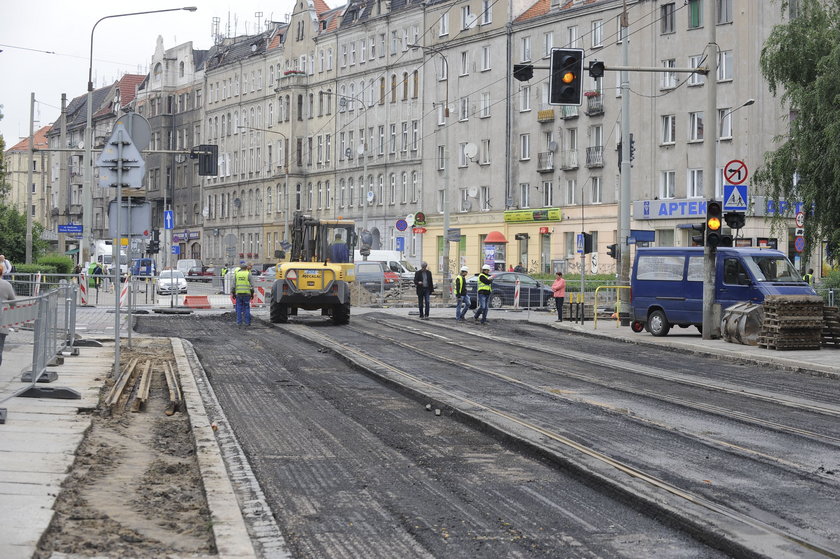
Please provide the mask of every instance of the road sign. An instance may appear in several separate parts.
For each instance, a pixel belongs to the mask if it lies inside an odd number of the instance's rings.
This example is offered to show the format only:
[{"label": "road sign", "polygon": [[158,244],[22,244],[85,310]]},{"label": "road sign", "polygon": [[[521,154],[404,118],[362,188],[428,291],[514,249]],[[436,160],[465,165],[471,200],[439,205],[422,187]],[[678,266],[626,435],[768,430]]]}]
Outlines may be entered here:
[{"label": "road sign", "polygon": [[746,211],[748,204],[748,186],[741,184],[724,184],[724,196],[723,211]]},{"label": "road sign", "polygon": [[395,226],[397,230],[401,231],[405,231],[408,227],[408,223],[403,219],[398,219],[396,222]]},{"label": "road sign", "polygon": [[83,232],[83,225],[66,224],[68,225],[58,225],[58,232],[60,233],[79,234]]},{"label": "road sign", "polygon": [[[118,122],[114,127],[112,134],[96,161],[96,165],[99,169],[99,185],[104,188],[113,187],[120,185],[126,187],[142,187],[142,182],[145,175],[145,163],[138,148],[133,142],[124,125]],[[120,167],[122,172],[121,176],[118,176]]]},{"label": "road sign", "polygon": [[425,213],[421,212],[417,212],[415,215],[414,224],[421,227],[426,225]]},{"label": "road sign", "polygon": [[461,228],[450,228],[447,233],[447,241],[452,242],[459,242],[461,238]]},{"label": "road sign", "polygon": [[804,250],[805,246],[805,241],[804,237],[800,236],[796,236],[798,237],[795,237],[794,247],[796,251],[800,253]]},{"label": "road sign", "polygon": [[397,251],[404,252],[405,250],[405,237],[399,236],[395,238],[395,248]]},{"label": "road sign", "polygon": [[427,231],[425,227],[414,227],[412,230],[413,233],[418,234],[422,234],[427,232],[425,231]]},{"label": "road sign", "polygon": [[583,234],[579,233],[576,236],[576,252],[580,254],[581,253],[583,253]]},{"label": "road sign", "polygon": [[164,228],[169,230],[174,229],[174,214],[173,210],[164,210]]},{"label": "road sign", "polygon": [[171,254],[175,255],[179,255],[180,253],[180,246],[178,245],[173,245],[171,248]]},{"label": "road sign", "polygon": [[804,228],[805,220],[805,216],[804,212],[800,212],[802,211],[796,213],[795,218],[795,223],[797,228]]},{"label": "road sign", "polygon": [[724,178],[727,184],[739,185],[746,181],[748,174],[748,169],[744,162],[740,160],[731,160],[724,166]]}]

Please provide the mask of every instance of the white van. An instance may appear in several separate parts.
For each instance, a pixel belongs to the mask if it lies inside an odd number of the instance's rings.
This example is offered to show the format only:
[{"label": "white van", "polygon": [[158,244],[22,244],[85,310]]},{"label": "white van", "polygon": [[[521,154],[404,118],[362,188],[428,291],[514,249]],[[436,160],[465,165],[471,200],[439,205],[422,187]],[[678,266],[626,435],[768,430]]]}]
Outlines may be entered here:
[{"label": "white van", "polygon": [[[403,283],[413,283],[416,269],[413,265],[405,260],[400,251],[386,250],[371,250],[367,258],[368,261],[385,262],[388,269],[399,274]],[[360,262],[365,260],[358,249],[354,254],[354,262]]]}]

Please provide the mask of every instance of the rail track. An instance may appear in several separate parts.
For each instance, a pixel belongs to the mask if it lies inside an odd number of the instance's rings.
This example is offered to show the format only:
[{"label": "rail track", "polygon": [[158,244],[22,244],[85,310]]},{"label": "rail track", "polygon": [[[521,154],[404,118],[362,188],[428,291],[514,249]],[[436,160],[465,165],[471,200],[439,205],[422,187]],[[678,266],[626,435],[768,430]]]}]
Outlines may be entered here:
[{"label": "rail track", "polygon": [[[557,333],[531,334],[527,340],[515,339],[499,328],[461,328],[439,321],[419,322],[369,315],[340,330],[294,325],[283,330],[329,349],[359,367],[425,401],[435,401],[505,437],[520,440],[537,452],[556,458],[562,464],[658,509],[678,517],[693,530],[712,530],[723,534],[745,553],[771,557],[840,557],[840,532],[836,524],[836,503],[840,495],[839,472],[813,464],[837,454],[840,408],[828,401],[832,396],[800,389],[795,397],[764,388],[688,375],[675,369],[645,367],[622,358],[596,356],[582,348],[570,349],[557,345]],[[694,417],[694,429],[671,419],[683,415]],[[651,400],[667,410],[660,415],[651,409]]]}]

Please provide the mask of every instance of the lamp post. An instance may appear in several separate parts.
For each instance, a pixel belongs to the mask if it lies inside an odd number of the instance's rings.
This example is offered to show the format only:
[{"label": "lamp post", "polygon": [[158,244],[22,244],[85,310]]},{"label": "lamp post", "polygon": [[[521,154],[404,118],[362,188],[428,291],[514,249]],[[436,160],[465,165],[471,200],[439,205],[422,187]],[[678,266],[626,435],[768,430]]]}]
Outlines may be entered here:
[{"label": "lamp post", "polygon": [[90,250],[92,242],[91,231],[93,222],[92,217],[93,208],[92,185],[92,144],[93,140],[92,119],[92,99],[93,87],[92,76],[94,33],[98,24],[106,19],[176,11],[196,11],[197,7],[183,7],[118,14],[105,16],[96,21],[91,30],[90,39],[88,85],[86,100],[86,124],[84,146],[84,178],[82,195],[83,211],[83,223],[82,240],[80,250],[80,262],[87,262],[90,257]]},{"label": "lamp post", "polygon": [[[443,262],[443,300],[444,304],[449,302],[451,280],[450,279],[449,258],[450,254],[449,239],[450,219],[449,196],[449,166],[447,161],[449,152],[447,142],[443,143],[443,198],[442,202],[443,208],[443,252],[442,256]],[[445,90],[445,97],[443,113],[444,122],[448,118],[449,114],[448,81],[449,73],[448,60],[441,50],[435,47],[425,46],[417,44],[408,44],[407,46],[413,48],[419,48],[423,50],[428,50],[441,56],[445,70],[446,79]],[[446,137],[448,141],[448,131]]]},{"label": "lamp post", "polygon": [[[352,96],[340,95],[339,104],[343,108],[347,107],[348,99],[359,101],[361,108],[364,112],[364,117],[363,121],[364,131],[357,154],[363,157],[363,184],[361,185],[363,202],[362,207],[362,240],[366,239],[366,234],[368,230],[367,214],[368,198],[368,172],[367,168],[368,154],[367,146],[368,132],[368,121],[367,116],[368,110],[364,102],[364,94],[360,99]],[[363,259],[367,261],[367,256],[363,254]],[[362,248],[365,244],[370,244],[363,242]]]},{"label": "lamp post", "polygon": [[239,125],[238,129],[259,131],[276,134],[282,136],[284,139],[285,145],[284,154],[284,172],[285,188],[284,186],[285,198],[284,225],[284,241],[288,243],[290,241],[289,236],[289,213],[290,209],[289,198],[289,186],[288,182],[289,168],[289,158],[286,153],[290,149],[288,136],[281,132],[267,129],[244,126]]}]

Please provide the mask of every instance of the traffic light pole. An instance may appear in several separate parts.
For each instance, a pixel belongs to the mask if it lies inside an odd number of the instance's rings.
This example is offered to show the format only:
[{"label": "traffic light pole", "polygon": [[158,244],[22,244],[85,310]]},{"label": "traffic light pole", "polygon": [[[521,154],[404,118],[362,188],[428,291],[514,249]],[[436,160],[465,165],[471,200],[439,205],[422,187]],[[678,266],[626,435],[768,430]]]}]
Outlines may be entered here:
[{"label": "traffic light pole", "polygon": [[[630,254],[628,242],[630,233],[631,163],[630,119],[630,96],[629,73],[626,69],[620,72],[622,113],[621,113],[622,157],[620,173],[621,177],[620,190],[618,200],[618,236],[616,240],[619,271],[619,285],[629,285],[630,277]],[[626,4],[621,18],[622,62],[626,67],[629,59],[629,42]],[[629,309],[628,290],[623,289],[619,290],[621,309],[624,313]]]},{"label": "traffic light pole", "polygon": [[[705,145],[705,162],[703,187],[705,200],[711,200],[715,198],[716,175],[716,167],[715,154],[717,134],[717,63],[718,47],[716,43],[715,2],[706,2],[704,11],[707,33],[707,62],[709,69],[705,82],[707,96],[706,101],[704,129]],[[714,305],[714,294],[716,250],[708,241],[709,230],[707,226],[706,231],[706,241],[704,245],[704,274],[702,315],[703,321],[702,338],[708,340],[720,337],[720,323],[715,320]]]}]

